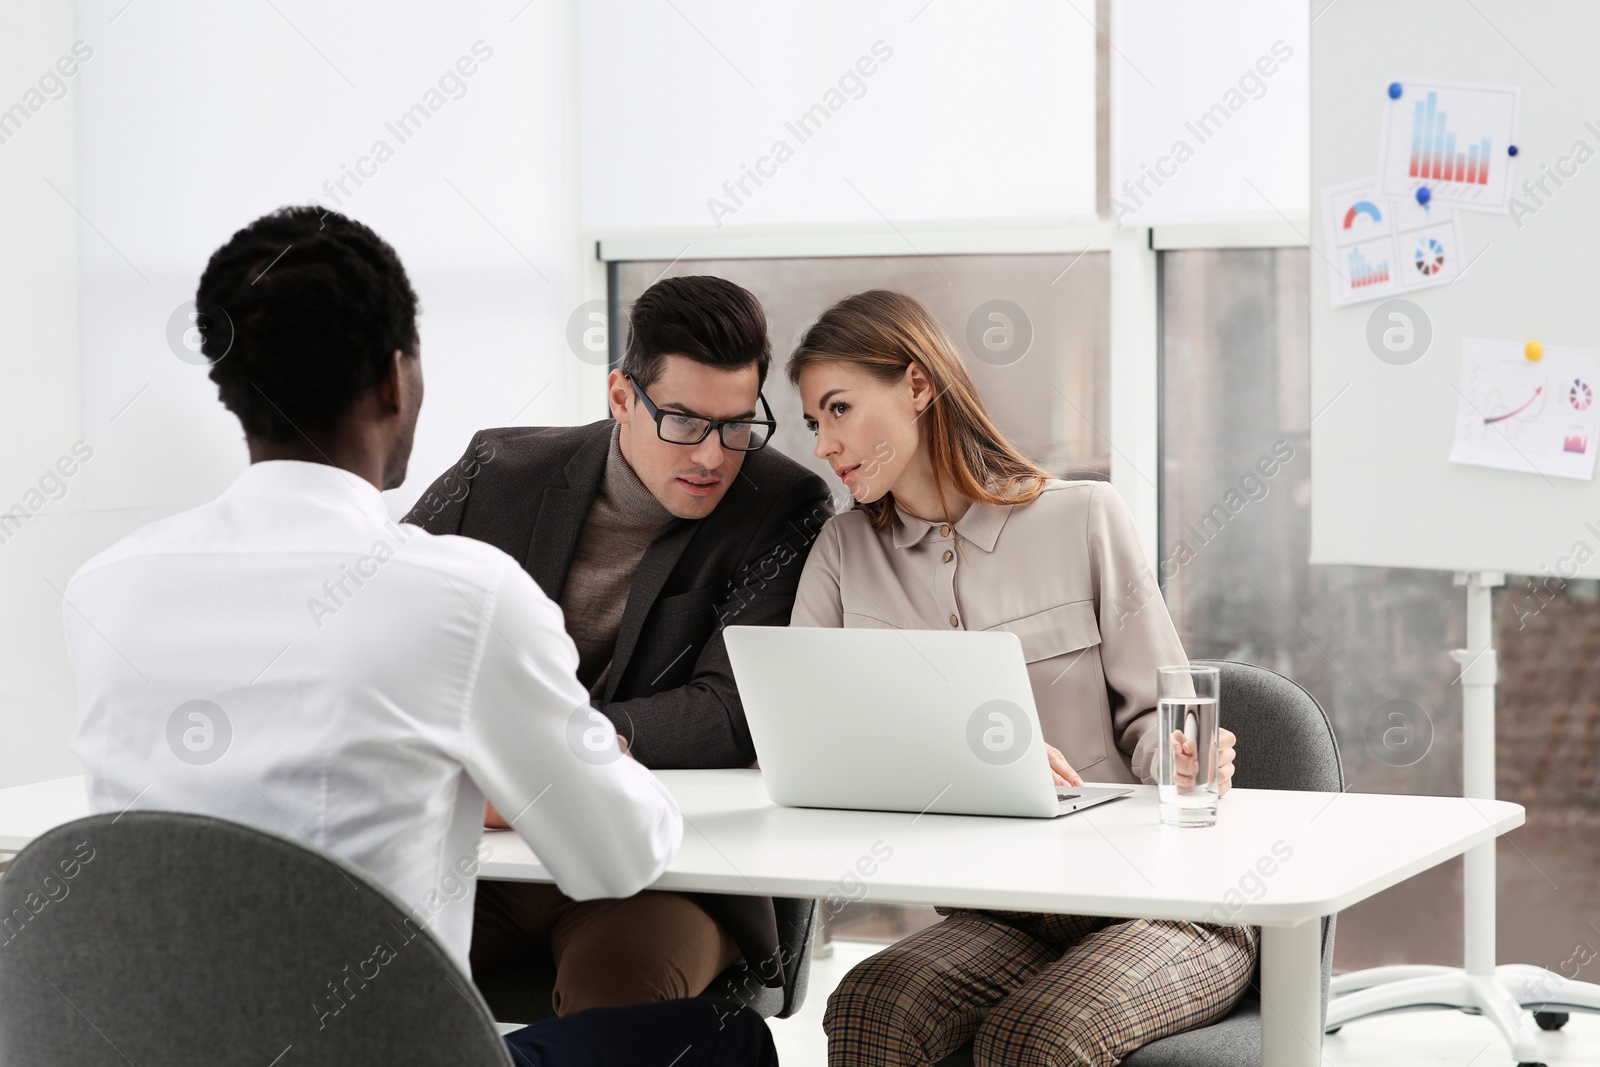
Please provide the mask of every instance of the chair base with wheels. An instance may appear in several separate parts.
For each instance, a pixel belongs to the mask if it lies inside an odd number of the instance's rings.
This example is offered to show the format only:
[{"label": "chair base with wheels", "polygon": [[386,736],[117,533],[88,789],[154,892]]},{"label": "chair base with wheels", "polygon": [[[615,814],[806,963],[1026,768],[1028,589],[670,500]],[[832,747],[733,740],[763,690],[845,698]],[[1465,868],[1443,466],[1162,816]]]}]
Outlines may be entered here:
[{"label": "chair base with wheels", "polygon": [[1538,1030],[1560,1030],[1574,1010],[1600,1013],[1600,986],[1566,980],[1550,970],[1530,965],[1512,964],[1495,967],[1493,975],[1474,976],[1457,967],[1426,965],[1395,966],[1370,969],[1335,978],[1333,985],[1335,997],[1329,1008],[1329,1033],[1352,1020],[1400,1010],[1453,1009],[1490,1018],[1509,1037],[1520,1067],[1538,1066],[1535,1027],[1524,1012],[1530,1012]]}]

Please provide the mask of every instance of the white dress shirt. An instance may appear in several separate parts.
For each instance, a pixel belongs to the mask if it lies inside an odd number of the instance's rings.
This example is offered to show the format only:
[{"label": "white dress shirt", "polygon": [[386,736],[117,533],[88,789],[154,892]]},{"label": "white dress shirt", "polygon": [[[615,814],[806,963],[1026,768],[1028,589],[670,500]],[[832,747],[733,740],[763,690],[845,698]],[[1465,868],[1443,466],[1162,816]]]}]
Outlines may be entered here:
[{"label": "white dress shirt", "polygon": [[73,748],[88,767],[91,805],[99,812],[134,808],[199,812],[254,825],[342,857],[369,872],[435,933],[466,970],[485,798],[489,799],[537,853],[564,892],[577,899],[630,896],[656,880],[682,840],[682,819],[669,793],[646,768],[619,753],[610,722],[590,708],[560,610],[510,556],[484,543],[393,524],[379,490],[354,474],[321,464],[274,461],[252,464],[218,500],[145,527],[85,564],[66,589],[65,628],[82,714]]}]

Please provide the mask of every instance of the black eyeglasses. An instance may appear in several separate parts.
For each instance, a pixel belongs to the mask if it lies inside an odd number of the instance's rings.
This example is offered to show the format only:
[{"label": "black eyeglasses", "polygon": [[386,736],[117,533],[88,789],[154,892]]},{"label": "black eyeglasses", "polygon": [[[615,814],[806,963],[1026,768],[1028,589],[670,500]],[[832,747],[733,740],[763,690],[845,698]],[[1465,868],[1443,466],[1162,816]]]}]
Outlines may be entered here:
[{"label": "black eyeglasses", "polygon": [[694,446],[704,440],[714,429],[718,431],[722,446],[730,450],[746,452],[758,450],[766,445],[775,431],[776,423],[764,396],[757,393],[767,418],[715,420],[705,417],[660,410],[650,399],[636,381],[628,377],[636,393],[657,425],[659,438],[669,443]]}]

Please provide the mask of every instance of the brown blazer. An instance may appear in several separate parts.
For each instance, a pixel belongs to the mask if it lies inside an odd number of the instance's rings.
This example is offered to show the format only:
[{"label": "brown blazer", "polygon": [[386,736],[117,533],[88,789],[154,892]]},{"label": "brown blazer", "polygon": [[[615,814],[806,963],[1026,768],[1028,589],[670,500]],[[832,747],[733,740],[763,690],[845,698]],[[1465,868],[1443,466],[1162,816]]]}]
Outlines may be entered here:
[{"label": "brown blazer", "polygon": [[819,536],[802,575],[790,625],[870,628],[1008,630],[1020,638],[1045,740],[1059,748],[1087,782],[1154,782],[1156,667],[1188,663],[1125,504],[1108,482],[1051,480],[1040,497],[1025,505],[995,506],[976,502],[954,527],[912,518],[896,509],[890,529],[874,532],[864,512],[855,509],[830,520]]},{"label": "brown blazer", "polygon": [[[647,549],[632,582],[602,700],[594,703],[629,740],[632,754],[651,769],[749,767],[756,758],[721,631],[726,624],[783,625],[788,619],[805,554],[832,511],[822,479],[770,447],[746,456],[741,472],[711,515],[699,520],[675,520]],[[609,418],[583,426],[490,428],[476,433],[462,459],[433,482],[406,519],[436,534],[460,534],[493,544],[517,559],[553,601],[560,598],[574,550],[601,481],[614,423]],[[782,985],[782,968],[763,966],[779,948],[771,898],[691,894],[724,928],[768,985]]]}]

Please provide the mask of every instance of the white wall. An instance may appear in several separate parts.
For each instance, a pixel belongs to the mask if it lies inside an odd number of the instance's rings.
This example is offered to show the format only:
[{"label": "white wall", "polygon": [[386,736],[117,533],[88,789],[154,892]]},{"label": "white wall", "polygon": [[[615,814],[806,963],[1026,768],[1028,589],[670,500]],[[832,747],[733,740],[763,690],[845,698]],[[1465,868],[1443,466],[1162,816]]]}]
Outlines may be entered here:
[{"label": "white wall", "polygon": [[[397,515],[462,451],[472,430],[487,425],[572,421],[582,365],[562,345],[567,316],[581,300],[569,143],[572,12],[564,5],[489,2],[317,4],[301,0],[224,6],[191,0],[121,7],[125,0],[85,0],[79,6],[82,34],[103,41],[85,78],[81,124],[84,215],[96,225],[83,245],[86,429],[100,449],[89,486],[93,507],[128,516],[113,530],[214,497],[243,467],[245,456],[238,424],[218,403],[204,367],[180,360],[167,345],[167,320],[191,296],[207,258],[233,231],[267,210],[316,198],[367,223],[396,247],[419,293],[426,394],[410,478],[390,499]],[[434,111],[404,142],[388,126],[418,101]],[[356,167],[371,174],[359,186],[343,176]],[[452,69],[466,56],[471,77]],[[379,141],[393,154],[379,163]]]},{"label": "white wall", "polygon": [[[0,733],[0,787],[73,773],[64,743],[75,721],[71,683],[61,637],[61,602],[58,595],[81,557],[85,475],[70,454],[82,434],[78,348],[78,219],[70,205],[78,200],[76,116],[83,83],[82,70],[56,81],[46,75],[63,56],[70,56],[74,40],[73,11],[68,0],[36,0],[0,7],[0,112],[20,105],[24,112],[0,120],[0,201],[5,204],[4,236],[0,241],[0,318],[5,334],[0,349],[0,513],[19,507],[30,518],[0,523]],[[50,474],[64,456],[70,477]]]},{"label": "white wall", "polygon": [[1114,0],[1111,65],[1113,214],[1122,224],[1147,225],[1225,216],[1277,220],[1284,216],[1297,219],[1307,212],[1309,177],[1309,5],[1303,0]]},{"label": "white wall", "polygon": [[[982,4],[939,0],[819,0],[807,3],[757,4],[728,0],[689,0],[644,4],[628,0],[582,0],[582,43],[584,223],[593,231],[675,228],[721,229],[823,223],[884,228],[889,220],[987,221],[1094,215],[1094,30],[1073,5],[1050,0],[987,0]],[[828,118],[798,129],[799,117],[820,104]],[[757,168],[768,173],[760,182],[740,178]]]},{"label": "white wall", "polygon": [[[473,430],[487,425],[570,422],[593,416],[596,369],[567,351],[566,321],[595,285],[576,229],[575,5],[489,2],[319,5],[302,0],[242,5],[42,0],[0,12],[0,107],[10,106],[79,37],[93,50],[61,100],[48,100],[0,150],[0,189],[6,194],[7,224],[0,250],[0,305],[5,323],[0,508],[17,501],[81,437],[94,454],[0,551],[0,656],[5,742],[0,748],[0,787],[78,771],[67,747],[77,710],[61,639],[59,590],[82,561],[138,525],[216,496],[245,465],[241,434],[201,367],[181,360],[167,341],[168,319],[192,294],[207,258],[233,231],[269,209],[318,197],[373,226],[397,248],[419,293],[427,393],[409,480],[390,495],[391,512],[401,515],[432,478],[459,456]],[[326,190],[381,140],[394,151],[362,184]],[[436,109],[405,143],[384,126],[419,101]],[[475,74],[429,90],[478,44]]]},{"label": "white wall", "polygon": [[[961,4],[908,0],[762,5],[710,0],[641,5],[624,0],[582,0],[584,225],[606,235],[655,230],[733,232],[813,225],[839,230],[944,221],[992,226],[1020,220],[1088,216],[1094,211],[1094,4],[1030,0]],[[1141,226],[1222,218],[1300,219],[1308,209],[1308,5],[1302,0],[1112,0],[1112,190],[1118,222]],[[878,42],[893,55],[840,97],[820,132],[801,141],[789,124],[838,85],[838,78]],[[780,141],[793,155],[778,163]],[[761,182],[747,175],[764,162]]]}]

